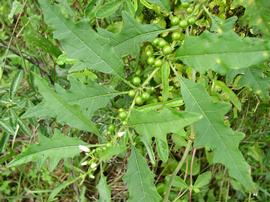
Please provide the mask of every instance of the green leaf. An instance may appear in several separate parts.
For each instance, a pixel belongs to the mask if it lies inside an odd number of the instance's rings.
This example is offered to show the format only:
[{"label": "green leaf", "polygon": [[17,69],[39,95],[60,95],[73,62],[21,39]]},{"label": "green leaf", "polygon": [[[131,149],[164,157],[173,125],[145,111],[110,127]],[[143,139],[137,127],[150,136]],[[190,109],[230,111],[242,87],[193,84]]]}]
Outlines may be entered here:
[{"label": "green leaf", "polygon": [[179,98],[175,98],[175,99],[167,101],[162,102],[154,103],[147,104],[137,108],[137,110],[142,111],[156,110],[160,109],[165,106],[165,107],[170,108],[178,107],[183,105],[184,104],[183,99]]},{"label": "green leaf", "polygon": [[[39,92],[43,96],[43,101],[37,105],[27,110],[23,116],[24,118],[31,117],[50,117],[55,118],[61,123],[65,123],[75,128],[92,132],[98,135],[100,133],[96,127],[87,116],[83,113],[78,105],[72,105],[67,102],[62,96],[57,94],[54,90],[50,88],[47,82],[39,76],[35,74],[35,83],[38,88]],[[58,91],[60,88],[58,86]]]},{"label": "green leaf", "polygon": [[68,186],[72,184],[78,180],[79,180],[79,177],[76,178],[67,180],[62,183],[52,190],[52,191],[48,199],[49,202],[54,201],[55,198],[58,194],[59,193]]},{"label": "green leaf", "polygon": [[88,117],[92,117],[94,113],[96,110],[106,106],[112,98],[118,95],[119,93],[114,90],[104,86],[99,85],[96,83],[92,82],[86,85],[77,80],[73,78],[70,78],[70,83],[71,86],[69,90],[65,90],[59,86],[57,86],[56,90],[58,95],[71,105],[79,105],[81,109]]},{"label": "green leaf", "polygon": [[10,87],[10,99],[12,100],[16,93],[22,81],[23,77],[24,74],[22,70],[20,70],[20,72],[19,70],[12,81],[12,83]]},{"label": "green leaf", "polygon": [[61,13],[57,7],[50,4],[48,0],[40,0],[39,3],[43,11],[45,19],[48,25],[52,26],[54,30],[54,37],[60,41],[62,46],[64,50],[67,54],[69,58],[76,59],[93,69],[106,73],[117,75],[121,77],[123,76],[123,66],[121,58],[116,54],[114,50],[109,44],[109,40],[104,38],[99,35],[85,22],[81,22],[76,24],[69,19],[66,19]]},{"label": "green leaf", "polygon": [[233,1],[234,5],[238,5],[240,4],[246,7],[244,15],[241,18],[241,22],[244,22],[246,25],[246,22],[251,26],[256,28],[262,32],[265,36],[270,37],[270,7],[269,0],[235,0],[237,1]]},{"label": "green leaf", "polygon": [[110,202],[111,200],[111,190],[109,186],[107,185],[106,178],[102,173],[98,184],[97,187],[99,194],[99,202]]},{"label": "green leaf", "polygon": [[168,12],[170,12],[170,4],[169,0],[146,0],[150,3],[155,4],[159,6],[163,9],[167,11]]},{"label": "green leaf", "polygon": [[238,75],[240,75],[240,78],[237,84],[238,87],[247,87],[251,89],[257,94],[264,100],[268,100],[270,98],[269,94],[270,84],[270,78],[265,75],[264,72],[263,68],[255,67],[249,67],[251,68],[247,68],[239,70],[232,71],[226,76],[233,78],[237,76]]},{"label": "green leaf", "polygon": [[196,70],[202,73],[210,69],[222,74],[225,74],[228,70],[246,68],[254,65],[259,64],[269,59],[270,53],[270,47],[269,42],[262,40],[258,38],[247,38],[249,37],[241,38],[235,33],[231,31],[225,32],[221,34],[212,33],[205,31],[202,35],[198,36],[191,36],[187,37],[183,45],[176,51],[176,55],[178,59],[182,60],[185,64],[190,66]]},{"label": "green leaf", "polygon": [[62,134],[61,133],[60,131],[56,130],[55,133],[52,138],[48,138],[45,136],[40,136],[40,143],[38,144],[31,144],[27,149],[17,156],[14,160],[9,163],[9,167],[14,166],[16,166],[30,162],[43,162],[48,159],[50,164],[50,168],[52,171],[61,159],[72,158],[80,153],[79,145],[87,145],[84,142],[76,138],[69,137]]},{"label": "green leaf", "polygon": [[199,175],[194,184],[194,187],[199,188],[203,187],[204,186],[208,185],[211,179],[211,173],[212,172],[209,171],[205,172]]},{"label": "green leaf", "polygon": [[96,17],[99,18],[103,18],[108,17],[116,12],[122,4],[124,2],[120,0],[112,0],[108,2],[107,2],[101,6],[99,8],[96,13]]},{"label": "green leaf", "polygon": [[160,26],[153,25],[141,24],[139,23],[132,17],[126,12],[122,12],[123,23],[123,27],[121,32],[115,34],[102,29],[99,29],[99,33],[105,37],[109,38],[111,46],[113,46],[118,54],[122,56],[130,55],[133,56],[137,56],[140,50],[140,46],[143,42],[152,40],[153,39],[159,34],[165,30],[159,27]]},{"label": "green leaf", "polygon": [[161,70],[162,86],[162,102],[167,101],[169,94],[169,81],[170,71],[170,67],[168,62],[166,62],[162,65]]},{"label": "green leaf", "polygon": [[130,157],[129,156],[127,173],[125,175],[123,179],[125,183],[126,183],[128,187],[129,197],[128,201],[131,202],[156,202],[161,200],[161,198],[157,191],[155,186],[154,183],[154,176],[147,164],[146,159],[135,149],[137,148],[133,148],[131,152],[131,156]]},{"label": "green leaf", "polygon": [[198,120],[199,120],[200,116],[198,114],[186,112],[180,112],[173,109],[164,108],[159,111],[150,110],[145,113],[144,111],[134,110],[132,111],[130,116],[129,123],[130,127],[132,127],[142,136],[144,141],[151,145],[152,141],[152,137],[156,137],[155,138],[157,144],[157,148],[158,154],[162,161],[167,161],[169,154],[167,139],[167,133],[177,133],[181,132],[183,128],[193,123]]},{"label": "green leaf", "polygon": [[224,115],[228,112],[230,108],[228,104],[222,103],[214,103],[212,99],[201,85],[193,82],[186,79],[183,79],[181,83],[181,90],[183,98],[186,105],[187,111],[194,112],[201,114],[203,118],[194,124],[196,137],[194,146],[198,148],[201,147],[207,147],[213,150],[214,160],[213,158],[214,163],[221,163],[228,169],[229,175],[233,178],[237,179],[247,191],[255,191],[255,186],[252,180],[250,173],[250,167],[246,162],[243,156],[238,148],[240,142],[243,138],[245,134],[233,131],[230,127],[225,126],[224,121]]}]

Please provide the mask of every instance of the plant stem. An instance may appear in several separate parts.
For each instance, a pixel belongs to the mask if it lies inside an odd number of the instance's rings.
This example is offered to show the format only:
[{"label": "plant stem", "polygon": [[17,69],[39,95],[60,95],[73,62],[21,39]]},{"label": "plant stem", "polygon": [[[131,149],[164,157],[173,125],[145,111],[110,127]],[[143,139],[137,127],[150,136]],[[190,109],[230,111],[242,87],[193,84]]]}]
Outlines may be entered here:
[{"label": "plant stem", "polygon": [[177,174],[180,170],[184,163],[187,157],[189,152],[192,145],[192,139],[189,139],[183,155],[181,159],[173,173],[171,177],[170,178],[167,190],[163,201],[166,202],[168,202],[169,195],[171,190],[173,181]]}]

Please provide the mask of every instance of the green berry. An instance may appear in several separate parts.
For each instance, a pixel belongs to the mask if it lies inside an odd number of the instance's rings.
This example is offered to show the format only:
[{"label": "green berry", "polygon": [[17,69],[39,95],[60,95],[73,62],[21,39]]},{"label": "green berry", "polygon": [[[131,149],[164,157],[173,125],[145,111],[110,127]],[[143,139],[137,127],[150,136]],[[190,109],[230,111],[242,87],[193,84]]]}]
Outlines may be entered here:
[{"label": "green berry", "polygon": [[150,98],[150,94],[147,92],[143,92],[142,95],[142,99],[144,100],[148,100]]},{"label": "green berry", "polygon": [[143,103],[143,98],[141,96],[137,96],[135,99],[135,103],[138,105],[142,105]]},{"label": "green berry", "polygon": [[171,25],[177,25],[179,22],[180,21],[178,17],[176,16],[174,16],[170,19]]},{"label": "green berry", "polygon": [[115,128],[115,125],[114,124],[110,124],[108,128],[109,133],[110,132],[114,132]]},{"label": "green berry", "polygon": [[154,66],[159,67],[162,65],[162,60],[160,59],[156,59],[154,63]]},{"label": "green berry", "polygon": [[179,27],[186,28],[188,26],[188,22],[185,20],[181,20],[179,24],[181,26]]},{"label": "green berry", "polygon": [[164,54],[167,54],[165,55],[172,53],[173,50],[171,46],[169,45],[165,45],[167,46],[164,46],[162,50]]},{"label": "green berry", "polygon": [[153,41],[153,44],[156,46],[158,46],[160,39],[159,38],[155,38]]},{"label": "green berry", "polygon": [[123,108],[119,108],[118,110],[119,114],[120,112],[124,112],[125,110]]},{"label": "green berry", "polygon": [[119,117],[121,120],[125,120],[127,116],[127,113],[124,111],[119,113]]},{"label": "green berry", "polygon": [[155,58],[151,56],[147,59],[147,63],[150,65],[154,64],[155,60]]},{"label": "green berry", "polygon": [[190,6],[189,8],[186,9],[188,10],[186,10],[188,14],[190,14],[194,11],[193,10]]},{"label": "green berry", "polygon": [[161,48],[167,45],[168,44],[167,41],[163,40],[165,39],[160,39],[158,46]]},{"label": "green berry", "polygon": [[196,22],[196,18],[195,17],[191,17],[188,19],[188,23],[191,25],[195,23]]},{"label": "green berry", "polygon": [[126,120],[122,122],[123,125],[127,125],[128,123]]},{"label": "green berry", "polygon": [[128,93],[128,94],[130,97],[134,97],[136,93],[134,90],[130,90]]},{"label": "green berry", "polygon": [[149,50],[147,50],[146,53],[147,56],[151,56],[153,53],[153,51]]},{"label": "green berry", "polygon": [[181,32],[176,31],[172,33],[172,39],[175,41],[181,39]]},{"label": "green berry", "polygon": [[140,77],[135,77],[132,79],[132,83],[137,86],[141,83],[141,81]]}]

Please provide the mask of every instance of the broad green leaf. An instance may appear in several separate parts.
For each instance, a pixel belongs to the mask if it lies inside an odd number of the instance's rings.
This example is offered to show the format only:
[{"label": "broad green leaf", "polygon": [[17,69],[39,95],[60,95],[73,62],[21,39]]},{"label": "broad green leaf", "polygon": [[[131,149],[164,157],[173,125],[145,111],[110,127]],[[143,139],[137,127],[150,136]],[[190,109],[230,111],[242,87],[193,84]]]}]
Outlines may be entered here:
[{"label": "broad green leaf", "polygon": [[162,101],[167,101],[167,100],[169,96],[169,81],[170,71],[170,67],[168,63],[169,62],[166,62],[162,65],[161,70],[162,86]]},{"label": "broad green leaf", "polygon": [[142,24],[139,23],[132,17],[126,12],[122,12],[123,22],[123,27],[121,32],[120,33],[116,33],[114,34],[105,30],[99,29],[99,33],[105,37],[109,38],[110,39],[110,43],[115,49],[115,50],[119,55],[124,56],[128,55],[137,56],[140,50],[140,46],[143,42],[152,40],[153,39],[159,34],[164,31],[163,29],[158,26],[154,25]]},{"label": "broad green leaf", "polygon": [[[75,128],[92,132],[98,135],[100,133],[96,127],[87,116],[83,113],[78,105],[72,105],[65,100],[65,98],[58,94],[51,88],[49,86],[47,82],[39,76],[35,74],[35,83],[38,88],[39,92],[43,96],[43,101],[37,105],[27,110],[23,116],[24,118],[31,117],[50,117],[55,118],[61,123],[65,123]],[[60,89],[60,87],[57,88]]]},{"label": "broad green leaf", "polygon": [[69,90],[65,90],[59,86],[57,86],[56,90],[58,95],[71,105],[79,105],[82,110],[88,117],[92,117],[94,113],[96,110],[106,106],[112,98],[118,95],[119,93],[111,89],[104,86],[99,85],[96,83],[92,82],[86,85],[75,79],[70,79],[71,86]]},{"label": "broad green leaf", "polygon": [[111,0],[107,2],[101,6],[99,8],[96,13],[96,17],[99,18],[103,18],[108,17],[116,12],[122,4],[124,2],[121,0]]},{"label": "broad green leaf", "polygon": [[243,138],[244,134],[237,132],[233,131],[230,127],[225,126],[224,121],[224,115],[228,112],[230,108],[228,104],[222,103],[214,103],[211,98],[202,86],[186,79],[183,79],[181,83],[181,90],[184,101],[186,105],[187,111],[193,112],[201,114],[203,118],[194,124],[196,137],[194,146],[198,148],[203,147],[207,147],[213,149],[213,162],[223,164],[228,170],[230,176],[235,179],[238,180],[247,191],[254,191],[255,187],[250,174],[250,167],[246,162],[238,147],[240,142]]},{"label": "broad green leaf", "polygon": [[211,173],[212,172],[208,171],[207,172],[200,174],[196,180],[194,184],[194,185],[196,188],[200,188],[204,186],[208,185],[211,179]]},{"label": "broad green leaf", "polygon": [[167,133],[177,133],[181,132],[183,128],[193,123],[198,120],[199,120],[200,116],[196,113],[182,112],[177,111],[173,109],[164,108],[159,111],[154,110],[150,111],[150,110],[145,113],[144,111],[134,110],[132,111],[130,116],[129,123],[130,127],[132,127],[142,136],[144,141],[151,145],[152,141],[152,137],[154,137],[157,144],[157,148],[158,154],[162,161],[167,161],[169,154],[167,139]]},{"label": "broad green leaf", "polygon": [[99,202],[110,202],[111,200],[111,190],[106,181],[106,178],[102,173],[98,184],[97,187],[99,194]]},{"label": "broad green leaf", "polygon": [[12,81],[12,83],[10,87],[10,99],[12,100],[16,93],[22,81],[23,77],[24,74],[22,70],[20,70],[20,72],[19,70]]},{"label": "broad green leaf", "polygon": [[67,54],[69,58],[75,59],[89,66],[93,69],[106,73],[117,75],[122,77],[123,73],[123,66],[121,58],[116,54],[114,50],[109,44],[109,40],[104,38],[97,34],[94,30],[90,28],[89,24],[85,22],[81,22],[76,24],[69,19],[66,19],[61,13],[57,7],[50,4],[48,0],[39,0],[42,10],[44,14],[45,20],[48,24],[53,27],[54,31],[54,37],[59,40],[64,50]]},{"label": "broad green leaf", "polygon": [[270,7],[269,0],[237,0],[233,1],[234,5],[243,5],[245,8],[245,12],[243,16],[241,17],[241,21],[248,24],[249,25],[256,28],[262,32],[265,36],[270,37]]},{"label": "broad green leaf", "polygon": [[254,65],[259,64],[269,59],[270,53],[270,47],[269,42],[263,40],[258,38],[241,38],[235,33],[231,31],[226,32],[219,34],[206,31],[202,35],[198,36],[191,36],[187,37],[183,45],[176,51],[176,55],[178,59],[182,60],[185,64],[190,66],[196,70],[200,72],[204,72],[208,70],[213,70],[219,73],[224,74],[229,70],[233,69],[237,69],[246,68]]},{"label": "broad green leaf", "polygon": [[133,148],[131,152],[131,156],[130,157],[129,156],[127,173],[125,175],[123,179],[125,183],[126,183],[128,187],[129,197],[128,201],[131,202],[154,202],[161,201],[161,197],[158,193],[154,184],[154,176],[147,164],[147,162],[145,158],[138,152],[136,148]]},{"label": "broad green leaf", "polygon": [[263,68],[255,67],[249,67],[251,68],[247,68],[239,70],[232,71],[226,76],[233,78],[237,76],[238,75],[240,75],[240,78],[237,84],[238,87],[247,87],[251,89],[257,94],[264,100],[268,100],[270,96],[269,97],[270,81],[270,77],[267,77],[264,73]]},{"label": "broad green leaf", "polygon": [[50,164],[50,168],[52,171],[61,159],[72,158],[80,153],[79,145],[87,145],[84,142],[76,138],[69,137],[62,134],[61,133],[61,132],[57,130],[51,139],[44,136],[40,136],[40,140],[39,144],[31,144],[27,149],[17,156],[14,160],[9,163],[9,166],[16,166],[30,162],[43,162],[48,159]]}]

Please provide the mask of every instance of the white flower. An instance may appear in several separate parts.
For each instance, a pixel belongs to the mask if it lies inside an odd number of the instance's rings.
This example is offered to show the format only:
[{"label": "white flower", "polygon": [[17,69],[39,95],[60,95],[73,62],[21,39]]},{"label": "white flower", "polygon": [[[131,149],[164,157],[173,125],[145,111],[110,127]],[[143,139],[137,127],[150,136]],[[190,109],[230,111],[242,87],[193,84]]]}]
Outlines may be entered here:
[{"label": "white flower", "polygon": [[81,163],[81,166],[84,166],[88,164],[88,163],[89,162],[85,161]]},{"label": "white flower", "polygon": [[95,163],[93,163],[89,166],[93,169],[95,169],[97,166],[97,164]]},{"label": "white flower", "polygon": [[125,132],[121,131],[123,132],[119,131],[117,134],[118,137],[121,137],[125,135]]},{"label": "white flower", "polygon": [[79,148],[81,152],[85,152],[86,153],[90,152],[90,149],[87,147],[83,145],[79,145]]}]

